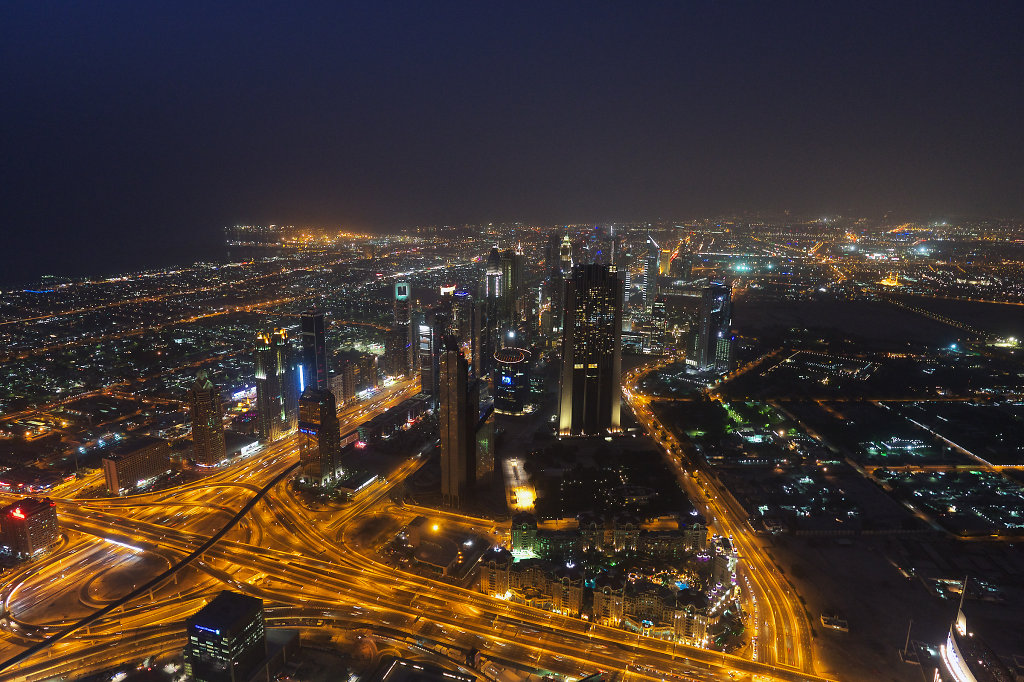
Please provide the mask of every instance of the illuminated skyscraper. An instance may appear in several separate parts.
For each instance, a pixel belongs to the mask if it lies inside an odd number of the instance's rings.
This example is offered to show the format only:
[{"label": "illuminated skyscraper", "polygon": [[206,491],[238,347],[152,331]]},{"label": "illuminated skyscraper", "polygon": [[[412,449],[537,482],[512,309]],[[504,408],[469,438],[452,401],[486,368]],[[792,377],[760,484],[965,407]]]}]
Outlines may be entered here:
[{"label": "illuminated skyscraper", "polygon": [[310,387],[322,390],[328,390],[328,365],[325,332],[325,322],[323,312],[308,311],[301,314],[302,379],[300,383],[300,391]]},{"label": "illuminated skyscraper", "polygon": [[660,247],[648,234],[648,253],[644,260],[643,281],[643,298],[644,310],[650,314],[657,292],[657,281],[659,270]]},{"label": "illuminated skyscraper", "polygon": [[559,406],[559,436],[602,435],[620,431],[620,409],[621,343],[623,292],[618,276],[605,265],[588,264],[575,266],[566,284],[565,321],[562,343],[562,364]]},{"label": "illuminated skyscraper", "polygon": [[393,345],[397,360],[392,362],[392,372],[400,368],[403,376],[411,376],[415,365],[415,345],[413,341],[411,285],[406,282],[396,282],[394,290],[394,311],[393,330],[394,340]]},{"label": "illuminated skyscraper", "polygon": [[416,333],[417,364],[419,368],[421,392],[431,396],[431,405],[436,408],[439,395],[439,366],[442,344],[448,324],[446,317],[440,309],[431,309],[416,313],[414,322]]},{"label": "illuminated skyscraper", "polygon": [[300,436],[299,447],[300,477],[303,482],[320,487],[328,487],[341,476],[342,469],[341,464],[340,427],[334,395],[329,391],[312,388],[306,388],[299,400],[299,415],[298,428]]},{"label": "illuminated skyscraper", "polygon": [[485,373],[489,368],[495,350],[500,346],[500,317],[502,294],[504,290],[501,268],[501,258],[497,246],[494,246],[489,254],[486,267],[484,287],[484,304],[481,313],[481,334],[482,338],[481,359],[482,369]]},{"label": "illuminated skyscraper", "polygon": [[195,382],[188,393],[188,401],[192,425],[193,459],[199,466],[214,466],[225,459],[226,451],[222,408],[219,391],[209,379],[206,371],[200,371]]},{"label": "illuminated skyscraper", "polygon": [[494,409],[501,414],[511,414],[518,415],[523,413],[529,398],[530,390],[528,366],[532,355],[528,350],[507,346],[496,351],[495,356],[494,384],[493,388],[494,402]]},{"label": "illuminated skyscraper", "polygon": [[454,341],[448,342],[440,357],[440,384],[439,419],[443,504],[458,508],[476,481],[476,428],[479,417],[479,383],[469,378],[468,363]]},{"label": "illuminated skyscraper", "polygon": [[508,249],[501,252],[499,261],[501,274],[502,288],[499,305],[499,338],[503,339],[507,338],[507,331],[517,330],[521,317],[521,298],[523,286],[523,280],[522,263],[523,259],[521,247],[514,249]]},{"label": "illuminated skyscraper", "polygon": [[686,361],[688,365],[700,371],[728,372],[731,368],[733,348],[733,336],[731,332],[731,288],[721,283],[713,283],[704,289],[699,317]]},{"label": "illuminated skyscraper", "polygon": [[560,248],[560,268],[563,278],[568,278],[571,273],[573,265],[572,252],[572,245],[568,234],[564,235]]},{"label": "illuminated skyscraper", "polygon": [[283,329],[277,329],[270,333],[259,333],[256,338],[255,355],[255,374],[257,393],[257,423],[260,439],[264,442],[272,442],[295,428],[295,414],[294,403],[289,394],[297,389],[291,385],[295,378],[291,376],[287,332]]}]

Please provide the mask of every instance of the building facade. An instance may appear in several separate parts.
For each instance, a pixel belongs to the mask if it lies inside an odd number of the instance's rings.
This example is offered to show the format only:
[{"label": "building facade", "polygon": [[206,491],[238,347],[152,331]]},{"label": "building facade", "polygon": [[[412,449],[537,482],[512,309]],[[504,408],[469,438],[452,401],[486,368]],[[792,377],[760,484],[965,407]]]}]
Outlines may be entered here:
[{"label": "building facade", "polygon": [[197,465],[207,467],[215,466],[226,459],[226,450],[223,420],[223,411],[219,391],[209,379],[206,371],[200,371],[187,397],[192,425],[192,457]]},{"label": "building facade", "polygon": [[712,283],[703,290],[699,316],[686,362],[697,371],[723,373],[730,371],[732,365],[734,340],[731,330],[731,287],[721,283]]},{"label": "building facade", "polygon": [[532,354],[527,350],[510,346],[496,350],[494,357],[494,377],[493,381],[494,409],[500,414],[522,415],[530,399],[529,367]]},{"label": "building facade", "polygon": [[440,356],[440,396],[438,414],[440,436],[442,501],[449,506],[458,507],[476,482],[476,429],[479,418],[479,389],[477,381],[469,379],[469,365],[458,346],[453,341]]},{"label": "building facade", "polygon": [[122,442],[116,446],[101,459],[107,490],[110,494],[119,495],[129,493],[144,487],[160,476],[171,472],[170,449],[166,441],[153,437],[141,436]]},{"label": "building facade", "polygon": [[323,312],[313,311],[306,311],[301,314],[301,355],[302,361],[301,370],[300,392],[308,388],[315,388],[321,390],[328,390],[328,359],[326,343],[325,318]]},{"label": "building facade", "polygon": [[267,650],[262,600],[239,593],[224,590],[205,606],[188,619],[186,623],[187,642],[184,651],[185,673],[196,682],[248,682],[266,662]]},{"label": "building facade", "polygon": [[257,430],[262,442],[271,442],[280,438],[295,428],[296,422],[296,414],[294,394],[298,388],[291,371],[287,333],[285,329],[277,329],[270,333],[257,333],[255,348],[255,374],[257,393]]},{"label": "building facade", "polygon": [[15,558],[21,560],[32,559],[59,543],[60,535],[55,504],[49,499],[25,498],[0,508],[0,540],[8,553]]},{"label": "building facade", "polygon": [[299,438],[300,480],[309,485],[320,487],[329,487],[343,475],[341,463],[341,438],[336,401],[331,391],[307,388],[300,397],[298,426]]},{"label": "building facade", "polygon": [[594,436],[620,432],[621,388],[621,348],[623,291],[620,279],[605,265],[588,264],[575,266],[570,280],[566,283],[565,316],[562,344],[562,365],[559,402],[559,436]]}]

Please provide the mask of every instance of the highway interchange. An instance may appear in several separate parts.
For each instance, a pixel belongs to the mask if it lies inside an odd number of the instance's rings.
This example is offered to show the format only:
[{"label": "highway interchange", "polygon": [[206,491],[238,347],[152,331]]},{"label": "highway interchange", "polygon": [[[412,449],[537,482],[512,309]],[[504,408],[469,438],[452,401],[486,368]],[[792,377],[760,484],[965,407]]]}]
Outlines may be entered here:
[{"label": "highway interchange", "polygon": [[[269,625],[316,630],[366,630],[383,637],[402,638],[456,657],[474,648],[492,663],[578,678],[599,670],[620,672],[630,679],[671,680],[745,679],[815,680],[808,622],[793,590],[758,548],[743,520],[720,493],[713,478],[678,459],[679,445],[644,404],[635,384],[648,366],[625,375],[623,393],[647,431],[662,445],[690,496],[706,509],[716,532],[733,536],[741,555],[743,586],[751,591],[757,635],[754,660],[650,638],[493,598],[465,588],[401,571],[379,561],[368,551],[345,538],[368,516],[381,513],[408,519],[424,510],[405,509],[392,503],[392,489],[424,465],[422,453],[413,453],[386,478],[361,492],[351,503],[308,504],[293,488],[288,474],[298,461],[295,435],[281,440],[193,484],[121,498],[78,498],[94,481],[74,481],[55,496],[66,540],[46,557],[5,574],[0,591],[5,617],[0,625],[0,677],[33,680],[72,676],[140,661],[147,656],[180,651],[184,643],[184,620],[221,589],[235,589],[264,599]],[[100,617],[91,616],[101,604],[119,604],[118,597],[95,587],[103,574],[138,561],[143,555],[154,566],[171,567],[168,578]],[[406,381],[340,414],[343,432],[400,402],[419,388]],[[443,523],[462,523],[503,535],[507,527],[450,512],[434,515]],[[258,502],[193,561],[184,561],[260,494]],[[12,664],[12,657],[35,644],[42,650]]]}]

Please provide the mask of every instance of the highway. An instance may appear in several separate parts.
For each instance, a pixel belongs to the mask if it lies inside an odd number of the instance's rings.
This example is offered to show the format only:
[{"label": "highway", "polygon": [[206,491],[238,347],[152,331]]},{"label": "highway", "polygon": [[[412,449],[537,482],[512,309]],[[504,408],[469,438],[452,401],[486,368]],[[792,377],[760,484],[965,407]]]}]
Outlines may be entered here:
[{"label": "highway", "polygon": [[[782,584],[769,577],[753,579],[767,607],[764,619],[774,631],[771,660],[751,660],[647,637],[508,602],[444,582],[400,571],[377,560],[370,550],[346,542],[347,533],[368,516],[392,510],[391,489],[419,469],[426,460],[414,452],[377,485],[369,487],[350,503],[305,504],[285,476],[239,523],[192,562],[159,585],[12,667],[0,663],[4,679],[38,680],[72,671],[79,674],[183,647],[183,621],[220,589],[229,588],[262,597],[270,613],[288,613],[279,622],[309,619],[353,627],[385,627],[398,634],[464,652],[475,646],[486,659],[577,677],[596,669],[617,670],[634,679],[726,680],[741,676],[808,682],[815,679],[805,651],[810,647]],[[32,606],[77,593],[83,605],[89,599],[87,574],[112,570],[135,555],[156,556],[173,566],[203,545],[263,487],[296,463],[296,440],[293,436],[272,444],[254,456],[235,463],[194,484],[124,498],[80,499],[66,495],[57,499],[60,518],[68,543],[39,561],[5,577],[0,593],[9,611],[2,633],[4,659],[68,625],[74,618],[63,619],[53,608]],[[343,430],[374,416],[417,389],[408,384],[343,411]],[[439,521],[481,526],[481,520],[448,512]],[[749,574],[770,571],[762,560]],[[66,568],[80,563],[89,566],[69,575]],[[753,552],[739,541],[744,561]],[[728,526],[722,530],[740,537],[742,532]]]},{"label": "highway", "polygon": [[623,392],[638,420],[661,447],[664,456],[683,488],[698,507],[704,510],[707,522],[718,534],[731,537],[739,552],[744,584],[750,591],[751,603],[748,611],[754,614],[756,642],[752,642],[755,656],[760,660],[810,673],[814,670],[810,638],[810,625],[798,596],[773,563],[766,558],[742,512],[713,474],[699,463],[689,459],[673,431],[662,424],[650,408],[650,398],[639,392],[637,383],[644,374],[668,362],[646,365],[628,372],[623,379]]}]

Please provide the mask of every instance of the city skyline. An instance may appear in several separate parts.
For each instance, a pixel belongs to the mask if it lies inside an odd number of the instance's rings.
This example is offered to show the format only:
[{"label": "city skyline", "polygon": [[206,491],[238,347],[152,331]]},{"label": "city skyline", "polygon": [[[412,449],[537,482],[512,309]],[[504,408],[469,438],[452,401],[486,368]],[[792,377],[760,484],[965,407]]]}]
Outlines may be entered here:
[{"label": "city skyline", "polygon": [[0,136],[4,161],[0,180],[0,681],[267,682],[875,682],[1011,682],[1024,679],[1024,130],[1024,3],[1007,1],[767,3],[752,0],[573,4],[388,3],[28,3],[0,9]]},{"label": "city skyline", "polygon": [[[509,8],[393,7],[314,3],[298,8],[183,8],[173,15],[157,8],[92,7],[8,8],[2,25],[8,67],[1,80],[7,164],[1,199],[6,208],[5,281],[28,281],[42,274],[105,273],[198,260],[218,243],[220,227],[238,222],[340,225],[359,231],[386,231],[418,225],[514,221],[556,223],[668,219],[757,210],[817,214],[917,215],[940,220],[960,216],[1021,217],[1021,135],[1013,112],[1023,107],[1022,56],[1011,47],[1023,12],[1017,3],[934,3],[926,10],[894,3],[772,6],[743,2],[554,8],[536,3]],[[47,252],[40,242],[68,247]]]}]

